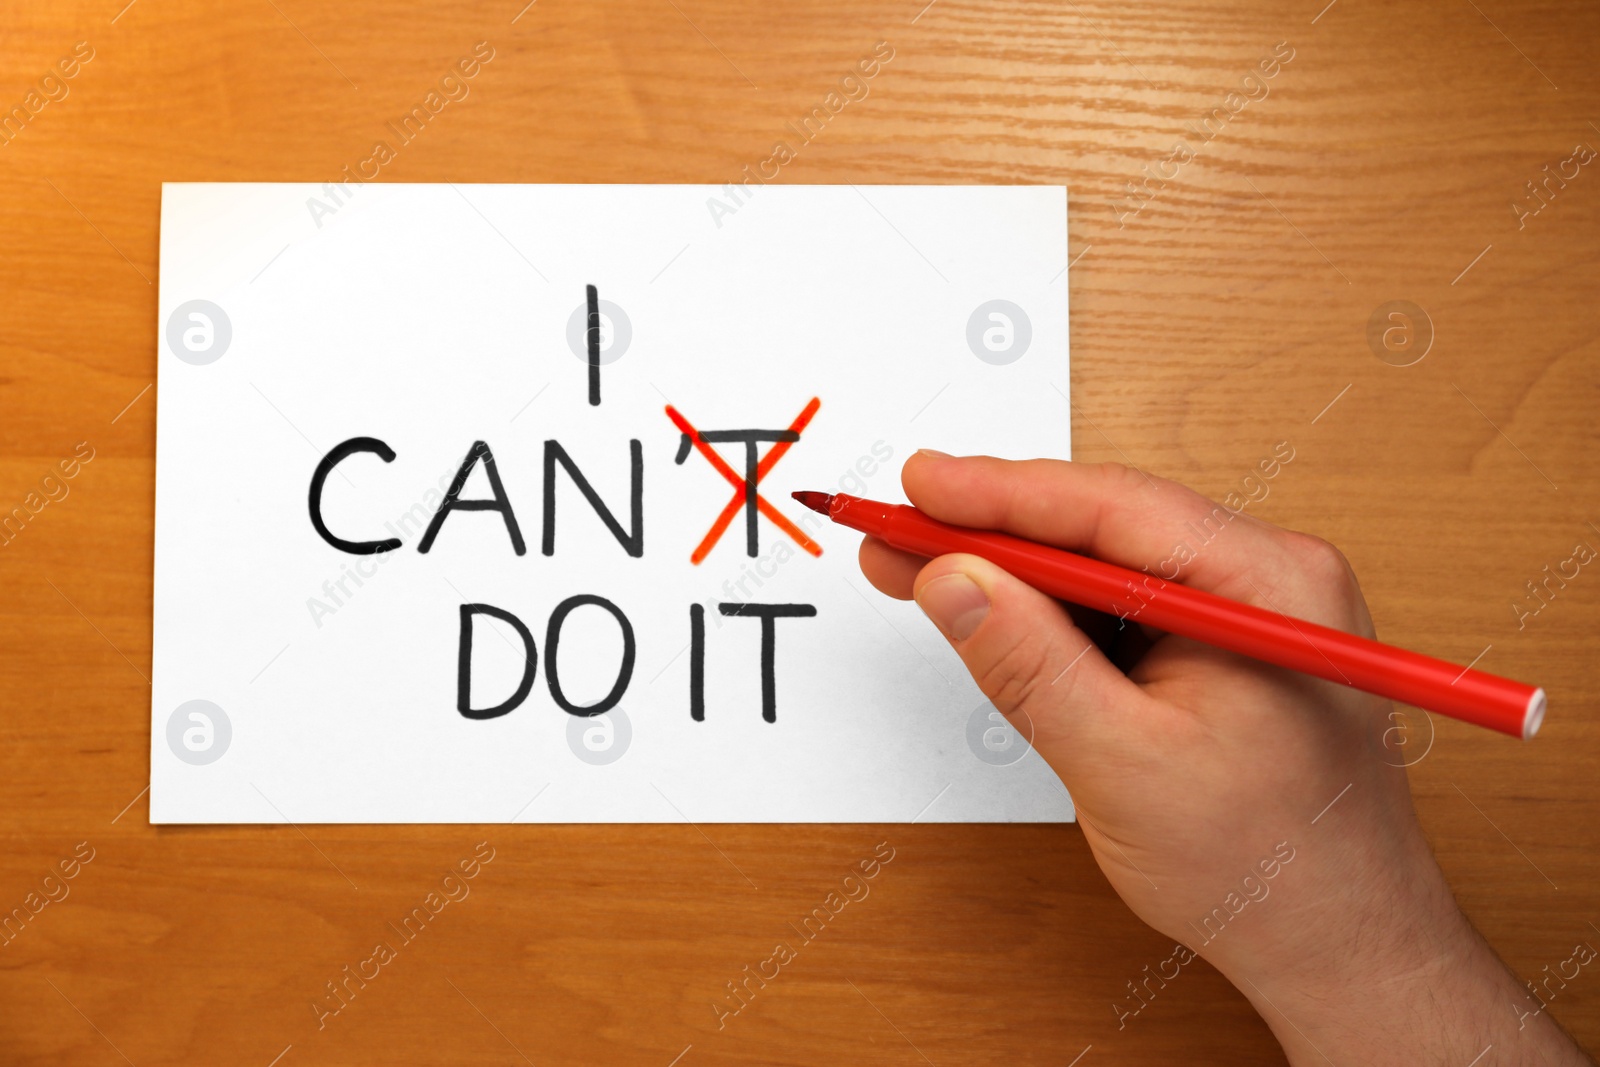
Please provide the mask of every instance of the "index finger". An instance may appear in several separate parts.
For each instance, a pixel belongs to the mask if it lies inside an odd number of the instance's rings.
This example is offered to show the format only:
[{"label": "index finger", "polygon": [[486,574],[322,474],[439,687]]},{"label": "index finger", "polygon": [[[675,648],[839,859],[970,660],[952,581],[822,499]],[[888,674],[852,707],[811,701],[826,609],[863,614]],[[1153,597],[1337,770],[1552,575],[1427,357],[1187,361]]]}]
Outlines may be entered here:
[{"label": "index finger", "polygon": [[901,479],[911,502],[931,517],[957,525],[995,530],[1066,549],[1234,599],[1346,629],[1371,629],[1353,576],[1342,557],[1323,541],[1273,526],[1203,496],[1182,485],[1118,464],[1088,464],[1054,460],[1011,461],[985,456],[959,458],[923,451],[906,460]]}]

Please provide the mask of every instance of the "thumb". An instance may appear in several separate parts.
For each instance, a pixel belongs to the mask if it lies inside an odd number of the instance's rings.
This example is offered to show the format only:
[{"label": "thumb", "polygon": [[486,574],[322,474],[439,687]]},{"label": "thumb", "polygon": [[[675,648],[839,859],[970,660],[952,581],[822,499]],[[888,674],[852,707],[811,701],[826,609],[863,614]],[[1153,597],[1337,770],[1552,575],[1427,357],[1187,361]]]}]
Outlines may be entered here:
[{"label": "thumb", "polygon": [[1055,757],[1075,750],[1072,742],[1128,726],[1128,720],[1148,699],[1073,622],[1061,604],[978,556],[954,553],[932,560],[918,574],[913,591],[918,605],[953,646],[982,692],[1015,724],[1024,715],[1033,729],[1023,731],[1052,765],[1061,768]]}]

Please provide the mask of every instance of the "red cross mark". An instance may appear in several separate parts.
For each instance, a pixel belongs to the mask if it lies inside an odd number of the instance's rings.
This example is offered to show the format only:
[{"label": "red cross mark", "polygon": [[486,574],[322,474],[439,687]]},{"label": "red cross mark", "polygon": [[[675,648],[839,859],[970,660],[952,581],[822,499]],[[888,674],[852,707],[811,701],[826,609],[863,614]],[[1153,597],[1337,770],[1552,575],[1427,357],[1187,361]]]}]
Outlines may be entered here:
[{"label": "red cross mark", "polygon": [[[758,485],[794,443],[820,407],[820,400],[814,396],[785,431],[755,430],[698,431],[670,404],[665,407],[666,413],[684,436],[675,462],[684,463],[691,443],[735,489],[735,493],[691,555],[691,562],[698,565],[707,556],[742,507],[747,515],[747,554],[755,558],[758,547],[757,514],[764,515],[812,556],[820,556],[823,549],[759,493]],[[746,475],[740,476],[711,445],[718,442],[737,442],[745,445]],[[774,443],[765,455],[756,457],[757,444],[764,441]]]}]

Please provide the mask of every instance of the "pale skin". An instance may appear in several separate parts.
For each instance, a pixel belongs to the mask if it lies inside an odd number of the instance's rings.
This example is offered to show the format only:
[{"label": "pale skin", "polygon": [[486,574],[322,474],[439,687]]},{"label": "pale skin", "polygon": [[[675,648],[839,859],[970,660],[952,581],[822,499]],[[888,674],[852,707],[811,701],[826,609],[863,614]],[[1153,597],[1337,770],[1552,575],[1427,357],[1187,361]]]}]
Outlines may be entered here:
[{"label": "pale skin", "polygon": [[[984,693],[1033,743],[1071,792],[1085,837],[1111,886],[1143,921],[1205,958],[1249,998],[1295,1064],[1466,1064],[1493,1065],[1593,1065],[1474,928],[1456,903],[1415,816],[1402,759],[1383,737],[1393,726],[1389,701],[1145,628],[1136,621],[1071,610],[976,556],[915,557],[868,538],[859,553],[864,576],[888,596],[915,600],[953,646]],[[1175,544],[1199,542],[1194,531],[1219,506],[1183,486],[1118,465],[951,457],[925,450],[908,459],[901,476],[910,503],[943,522],[1008,532],[1129,567],[1172,572]],[[1340,552],[1320,539],[1278,528],[1240,512],[1182,562],[1175,581],[1371,638],[1373,626],[1355,575]]]}]

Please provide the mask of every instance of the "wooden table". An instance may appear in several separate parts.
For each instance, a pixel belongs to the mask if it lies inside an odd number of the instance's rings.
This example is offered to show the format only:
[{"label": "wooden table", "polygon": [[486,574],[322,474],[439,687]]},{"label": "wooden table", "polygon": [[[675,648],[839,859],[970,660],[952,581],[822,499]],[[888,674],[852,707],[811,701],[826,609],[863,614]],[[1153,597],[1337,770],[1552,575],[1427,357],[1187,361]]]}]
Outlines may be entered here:
[{"label": "wooden table", "polygon": [[[0,48],[0,101],[20,104],[47,73],[72,68],[0,150],[0,508],[18,506],[83,441],[94,457],[0,552],[3,579],[0,909],[19,908],[81,841],[94,857],[0,952],[0,1059],[9,1064],[674,1063],[1250,1063],[1282,1060],[1264,1024],[1217,974],[1198,964],[1119,1032],[1113,1006],[1139,971],[1171,951],[1109,892],[1075,827],[348,827],[150,828],[147,813],[158,202],[162,180],[327,180],[354,164],[480,40],[495,53],[461,99],[383,166],[380,181],[734,181],[882,40],[895,52],[877,78],[783,169],[780,182],[1047,182],[1071,186],[1074,438],[1081,459],[1121,459],[1223,496],[1282,440],[1296,451],[1256,513],[1333,539],[1354,560],[1385,638],[1548,686],[1553,711],[1530,746],[1446,721],[1411,721],[1416,801],[1465,909],[1526,979],[1600,938],[1597,690],[1600,577],[1582,570],[1532,616],[1524,585],[1600,538],[1596,475],[1600,166],[1568,163],[1538,212],[1525,184],[1561,170],[1579,143],[1600,147],[1599,10],[1498,0],[1170,3],[1166,4],[656,0],[429,5],[300,0],[70,0],[11,9]],[[897,852],[872,889],[719,1031],[711,1003],[880,841]],[[312,1001],[482,840],[496,851],[473,889],[319,1030]],[[1550,1007],[1590,1047],[1600,1043],[1600,978],[1584,972]],[[1278,52],[1272,79],[1245,77]]]}]

